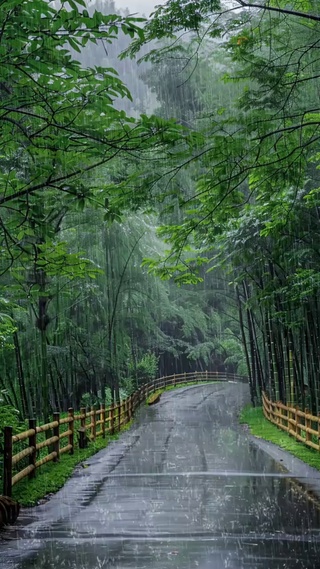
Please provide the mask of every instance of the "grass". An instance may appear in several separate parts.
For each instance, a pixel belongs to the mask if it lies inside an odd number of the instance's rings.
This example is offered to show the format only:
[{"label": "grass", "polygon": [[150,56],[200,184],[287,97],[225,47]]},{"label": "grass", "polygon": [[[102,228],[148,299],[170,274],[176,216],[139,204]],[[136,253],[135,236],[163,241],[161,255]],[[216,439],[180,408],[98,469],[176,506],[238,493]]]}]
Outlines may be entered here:
[{"label": "grass", "polygon": [[254,408],[248,404],[241,412],[239,420],[241,424],[247,424],[251,434],[258,437],[271,442],[282,448],[309,465],[319,470],[320,470],[320,454],[318,451],[308,448],[280,429],[279,429],[265,418],[261,407]]},{"label": "grass", "polygon": [[178,384],[168,386],[160,389],[151,394],[146,400],[146,404],[149,405],[157,396],[162,394],[164,392],[173,390],[179,388],[198,385],[213,384],[221,383],[222,382],[212,380],[214,381],[208,381],[198,382],[196,381],[184,383],[176,383]]}]

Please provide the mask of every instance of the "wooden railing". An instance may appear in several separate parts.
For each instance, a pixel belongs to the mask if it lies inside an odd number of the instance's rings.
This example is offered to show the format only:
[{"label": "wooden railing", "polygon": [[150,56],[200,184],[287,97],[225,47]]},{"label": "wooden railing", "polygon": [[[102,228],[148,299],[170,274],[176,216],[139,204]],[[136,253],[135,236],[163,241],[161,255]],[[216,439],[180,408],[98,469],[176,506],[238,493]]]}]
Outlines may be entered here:
[{"label": "wooden railing", "polygon": [[320,416],[312,415],[308,410],[302,411],[297,407],[287,406],[280,402],[273,402],[267,398],[266,394],[263,392],[263,410],[264,416],[278,427],[286,432],[297,440],[303,443],[310,448],[320,451]]},{"label": "wooden railing", "polygon": [[[61,418],[59,413],[54,413],[52,422],[37,427],[35,419],[30,419],[28,430],[15,435],[11,426],[4,427],[3,495],[12,496],[12,487],[26,477],[30,479],[34,478],[38,469],[43,465],[49,462],[57,463],[61,455],[65,453],[73,454],[75,448],[84,448],[88,441],[94,441],[98,437],[102,437],[120,431],[121,427],[130,421],[137,407],[147,399],[149,395],[162,388],[188,383],[193,383],[219,381],[247,381],[244,377],[232,374],[206,371],[171,375],[160,378],[144,385],[129,397],[118,404],[106,408],[102,404],[99,409],[91,407],[91,409],[81,408],[79,413],[75,413],[73,408],[69,408],[67,417]],[[18,465],[27,458],[28,465]],[[14,454],[15,445],[19,446],[20,450]]]}]

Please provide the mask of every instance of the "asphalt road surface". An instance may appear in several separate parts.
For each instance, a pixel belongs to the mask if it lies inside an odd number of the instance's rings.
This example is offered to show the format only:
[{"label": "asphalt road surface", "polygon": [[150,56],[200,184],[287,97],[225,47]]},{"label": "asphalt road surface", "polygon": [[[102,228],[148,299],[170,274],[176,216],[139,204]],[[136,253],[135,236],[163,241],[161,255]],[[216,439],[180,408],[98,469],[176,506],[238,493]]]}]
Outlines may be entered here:
[{"label": "asphalt road surface", "polygon": [[256,445],[237,423],[237,411],[248,399],[248,387],[242,384],[222,383],[188,388],[163,394],[159,404],[141,409],[133,427],[116,442],[87,462],[88,468],[78,468],[74,476],[63,489],[45,504],[23,514],[17,526],[3,532],[0,541],[0,569],[197,569],[320,569],[320,511],[317,500],[310,497],[303,486],[288,474],[281,464]]}]

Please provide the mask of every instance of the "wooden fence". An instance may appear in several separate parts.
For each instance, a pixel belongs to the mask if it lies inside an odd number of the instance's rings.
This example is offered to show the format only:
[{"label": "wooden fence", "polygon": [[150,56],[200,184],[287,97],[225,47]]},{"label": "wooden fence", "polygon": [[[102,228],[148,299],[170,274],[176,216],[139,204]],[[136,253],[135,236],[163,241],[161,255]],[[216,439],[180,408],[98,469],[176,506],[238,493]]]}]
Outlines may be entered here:
[{"label": "wooden fence", "polygon": [[283,430],[292,436],[297,440],[304,443],[305,445],[318,451],[320,451],[320,416],[313,415],[307,410],[303,411],[296,407],[287,406],[280,402],[273,402],[268,399],[265,393],[263,393],[263,412],[265,417],[279,428]]},{"label": "wooden fence", "polygon": [[[81,408],[79,412],[75,413],[74,409],[70,408],[66,417],[61,418],[59,413],[53,413],[53,421],[47,424],[36,426],[36,419],[30,419],[28,430],[15,435],[11,426],[4,427],[3,495],[12,496],[12,487],[26,477],[30,479],[34,478],[38,469],[43,465],[49,462],[55,463],[59,461],[60,456],[65,453],[73,454],[75,448],[84,448],[88,441],[95,441],[97,437],[102,437],[120,431],[121,427],[130,421],[136,409],[154,392],[168,386],[174,386],[179,384],[218,381],[247,381],[244,377],[232,374],[206,371],[171,375],[160,378],[144,385],[129,397],[118,404],[107,408],[102,404],[99,409],[91,407],[91,409]],[[14,454],[14,445],[25,447]]]}]

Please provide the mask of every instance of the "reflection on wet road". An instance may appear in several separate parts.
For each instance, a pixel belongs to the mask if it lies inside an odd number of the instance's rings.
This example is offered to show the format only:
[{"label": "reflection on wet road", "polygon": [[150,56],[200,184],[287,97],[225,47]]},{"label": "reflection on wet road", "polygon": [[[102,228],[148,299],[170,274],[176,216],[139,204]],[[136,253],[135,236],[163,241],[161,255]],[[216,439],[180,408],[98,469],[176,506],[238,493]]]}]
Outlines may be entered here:
[{"label": "reflection on wet road", "polygon": [[45,514],[25,527],[9,532],[11,540],[0,544],[0,551],[5,559],[5,569],[55,569],[59,567],[79,569],[99,569],[105,567],[116,569],[224,569],[315,569],[320,567],[320,513],[317,504],[309,499],[298,484],[290,479],[276,462],[260,449],[250,443],[245,433],[237,427],[236,411],[248,397],[246,385],[218,384],[184,389],[180,394],[168,392],[155,407],[142,409],[134,428],[124,436],[124,441],[92,458],[90,467],[79,472],[60,494],[47,505]]}]

